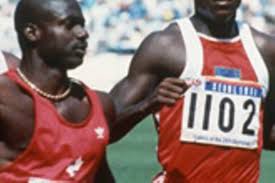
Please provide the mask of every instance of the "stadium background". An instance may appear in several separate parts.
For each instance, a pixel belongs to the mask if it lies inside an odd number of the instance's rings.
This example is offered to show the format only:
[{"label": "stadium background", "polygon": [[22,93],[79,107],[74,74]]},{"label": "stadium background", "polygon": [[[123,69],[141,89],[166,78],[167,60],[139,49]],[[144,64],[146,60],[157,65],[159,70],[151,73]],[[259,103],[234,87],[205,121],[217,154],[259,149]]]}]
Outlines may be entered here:
[{"label": "stadium background", "polygon": [[[82,66],[69,74],[72,76],[81,79],[93,88],[103,90],[108,92],[112,86],[126,74],[131,58],[137,47],[145,36],[155,30],[162,29],[166,24],[174,19],[190,15],[192,12],[192,0],[79,0],[87,20],[87,28],[90,34],[88,53]],[[161,169],[157,162],[156,152],[157,136],[153,123],[152,118],[148,117],[123,139],[119,142],[108,147],[108,157],[114,174],[118,183],[149,183],[153,176]],[[275,33],[275,0],[242,0],[243,3],[238,14],[238,19],[242,20],[244,19],[251,23],[251,25],[260,30],[273,34]],[[0,49],[8,51],[20,56],[20,51],[19,51],[13,27],[13,21],[12,17],[15,5],[18,0],[0,0]],[[264,151],[261,163],[261,183],[275,183],[275,152]]]}]

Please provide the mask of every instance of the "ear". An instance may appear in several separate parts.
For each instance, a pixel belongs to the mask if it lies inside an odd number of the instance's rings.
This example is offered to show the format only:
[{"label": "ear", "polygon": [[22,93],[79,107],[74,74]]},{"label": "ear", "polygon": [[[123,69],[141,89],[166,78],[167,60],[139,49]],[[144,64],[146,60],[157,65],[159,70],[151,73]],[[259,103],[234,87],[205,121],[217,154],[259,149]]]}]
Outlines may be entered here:
[{"label": "ear", "polygon": [[41,32],[40,28],[36,25],[32,23],[28,23],[26,27],[25,27],[23,31],[26,38],[28,40],[31,42],[35,42],[39,40],[41,37]]}]

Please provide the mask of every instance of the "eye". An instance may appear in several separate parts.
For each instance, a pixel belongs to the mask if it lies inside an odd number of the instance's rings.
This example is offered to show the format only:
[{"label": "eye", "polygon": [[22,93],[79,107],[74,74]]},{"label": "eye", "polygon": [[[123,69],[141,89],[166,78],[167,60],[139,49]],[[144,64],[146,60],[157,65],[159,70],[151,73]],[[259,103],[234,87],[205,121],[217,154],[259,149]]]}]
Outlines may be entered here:
[{"label": "eye", "polygon": [[75,18],[73,18],[65,20],[65,25],[67,29],[71,29],[75,26],[80,25],[82,27],[86,26],[85,25],[85,24],[84,20]]},{"label": "eye", "polygon": [[65,25],[67,29],[71,29],[75,26],[75,22],[74,22],[71,20],[66,20],[65,23]]}]

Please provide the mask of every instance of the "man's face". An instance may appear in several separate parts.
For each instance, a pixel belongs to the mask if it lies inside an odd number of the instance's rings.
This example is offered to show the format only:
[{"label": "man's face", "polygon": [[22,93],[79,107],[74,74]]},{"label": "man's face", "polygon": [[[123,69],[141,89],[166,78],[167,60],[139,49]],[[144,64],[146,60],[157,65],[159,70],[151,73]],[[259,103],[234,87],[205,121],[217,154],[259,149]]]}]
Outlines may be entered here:
[{"label": "man's face", "polygon": [[84,27],[85,21],[79,6],[76,1],[72,0],[62,0],[60,1],[50,1],[45,8],[50,11],[46,12],[50,15],[48,16],[52,16],[51,20],[43,23],[41,23],[41,33],[42,31],[41,39],[37,45],[39,53],[42,58],[46,58],[46,61],[53,66],[60,67],[67,69],[75,68],[83,62],[83,58],[86,53],[87,43],[88,34]]},{"label": "man's face", "polygon": [[214,23],[225,23],[235,18],[236,11],[239,6],[241,2],[241,0],[195,0],[196,13],[201,15],[203,16]]}]

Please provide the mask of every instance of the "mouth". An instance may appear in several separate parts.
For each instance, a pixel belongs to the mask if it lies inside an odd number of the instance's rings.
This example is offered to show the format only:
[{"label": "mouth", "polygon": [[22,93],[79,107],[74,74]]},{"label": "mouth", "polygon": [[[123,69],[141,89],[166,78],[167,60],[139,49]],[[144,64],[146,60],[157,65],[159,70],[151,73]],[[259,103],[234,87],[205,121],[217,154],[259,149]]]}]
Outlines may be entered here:
[{"label": "mouth", "polygon": [[234,9],[234,1],[228,0],[214,0],[212,1],[215,8],[219,13],[220,14],[226,14],[231,13]]},{"label": "mouth", "polygon": [[234,5],[234,1],[228,0],[214,0],[212,1],[214,5],[214,6],[224,8],[230,8]]},{"label": "mouth", "polygon": [[86,54],[87,50],[87,46],[88,46],[86,42],[82,43],[77,45],[73,48],[74,52],[76,55],[77,56],[82,57]]},{"label": "mouth", "polygon": [[74,50],[74,51],[76,55],[76,56],[81,57],[82,57],[86,54],[86,50],[84,49],[78,49],[80,48]]}]

